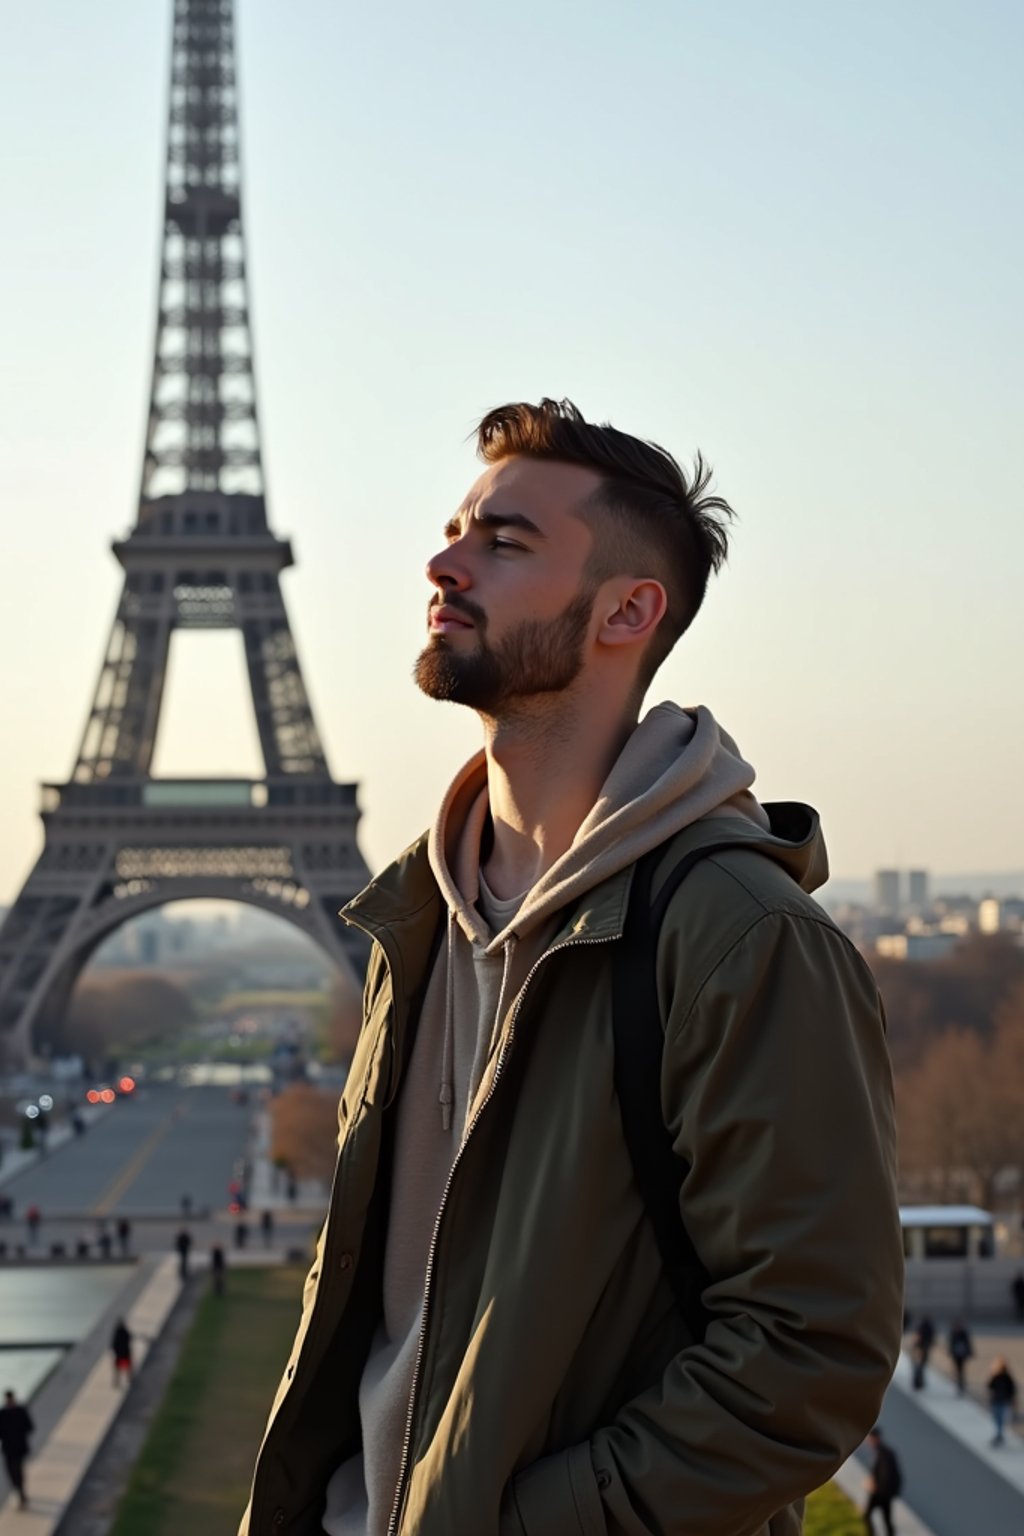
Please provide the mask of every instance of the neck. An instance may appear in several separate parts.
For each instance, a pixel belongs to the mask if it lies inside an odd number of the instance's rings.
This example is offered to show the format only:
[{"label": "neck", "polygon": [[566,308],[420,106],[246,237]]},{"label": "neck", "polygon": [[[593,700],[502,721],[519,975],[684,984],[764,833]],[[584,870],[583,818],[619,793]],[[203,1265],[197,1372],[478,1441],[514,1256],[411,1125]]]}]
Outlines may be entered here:
[{"label": "neck", "polygon": [[494,839],[483,869],[489,887],[499,899],[510,899],[531,889],[571,845],[580,826],[595,803],[602,786],[638,719],[635,707],[610,712],[607,700],[568,697],[564,692],[532,699],[498,719],[484,718],[489,800]]}]

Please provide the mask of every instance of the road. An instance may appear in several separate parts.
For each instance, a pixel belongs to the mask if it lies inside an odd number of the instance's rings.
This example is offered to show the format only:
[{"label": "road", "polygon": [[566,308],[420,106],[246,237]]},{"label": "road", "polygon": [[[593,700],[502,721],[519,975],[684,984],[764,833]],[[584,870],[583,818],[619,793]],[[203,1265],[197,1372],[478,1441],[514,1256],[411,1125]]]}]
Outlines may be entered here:
[{"label": "road", "polygon": [[[253,1106],[234,1103],[227,1087],[142,1086],[132,1098],[119,1100],[81,1136],[62,1144],[39,1163],[6,1181],[3,1191],[15,1201],[14,1218],[0,1225],[0,1240],[12,1254],[22,1245],[30,1252],[46,1252],[55,1243],[64,1243],[69,1253],[81,1239],[95,1244],[101,1220],[112,1230],[119,1216],[131,1220],[133,1252],[170,1248],[182,1219],[182,1197],[191,1198],[190,1228],[198,1249],[217,1241],[226,1247],[237,1245],[237,1217],[229,1212],[229,1185],[252,1148]],[[276,1212],[277,1243],[304,1248],[317,1216],[299,1212]],[[42,1211],[43,1223],[35,1243],[29,1242],[23,1217],[33,1203]]]},{"label": "road", "polygon": [[121,1214],[180,1215],[182,1195],[190,1196],[194,1209],[226,1207],[235,1164],[245,1156],[251,1128],[251,1108],[233,1103],[226,1088],[183,1088],[159,1085],[139,1088],[131,1098],[120,1099],[87,1132],[7,1183],[6,1190],[15,1200],[20,1211],[34,1203],[44,1211],[116,1217]]}]

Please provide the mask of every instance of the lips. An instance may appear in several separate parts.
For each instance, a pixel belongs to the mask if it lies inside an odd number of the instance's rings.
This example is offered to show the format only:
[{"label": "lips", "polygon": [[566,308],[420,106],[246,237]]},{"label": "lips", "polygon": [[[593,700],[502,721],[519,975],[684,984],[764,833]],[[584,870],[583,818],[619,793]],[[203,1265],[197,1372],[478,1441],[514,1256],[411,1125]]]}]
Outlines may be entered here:
[{"label": "lips", "polygon": [[438,633],[446,633],[458,629],[468,629],[473,628],[473,621],[456,609],[447,604],[431,608],[428,615],[428,623],[431,630]]}]

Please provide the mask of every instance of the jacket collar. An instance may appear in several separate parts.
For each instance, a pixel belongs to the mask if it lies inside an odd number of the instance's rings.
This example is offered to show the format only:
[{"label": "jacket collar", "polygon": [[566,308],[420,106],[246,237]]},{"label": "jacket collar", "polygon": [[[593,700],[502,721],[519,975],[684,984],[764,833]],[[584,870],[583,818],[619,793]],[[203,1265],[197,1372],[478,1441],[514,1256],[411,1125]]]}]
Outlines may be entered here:
[{"label": "jacket collar", "polygon": [[[412,998],[422,981],[443,909],[442,897],[429,864],[426,832],[340,911],[341,918],[380,942],[390,963],[396,995]],[[828,875],[816,812],[802,804],[787,802],[765,805],[771,825],[768,834],[742,816],[720,815],[705,817],[679,832],[666,846],[666,865],[670,866],[697,849],[725,844],[755,848],[781,865],[807,890],[820,883]],[[622,935],[634,866],[628,866],[604,880],[566,910],[552,945],[582,935],[591,941],[616,939]]]}]

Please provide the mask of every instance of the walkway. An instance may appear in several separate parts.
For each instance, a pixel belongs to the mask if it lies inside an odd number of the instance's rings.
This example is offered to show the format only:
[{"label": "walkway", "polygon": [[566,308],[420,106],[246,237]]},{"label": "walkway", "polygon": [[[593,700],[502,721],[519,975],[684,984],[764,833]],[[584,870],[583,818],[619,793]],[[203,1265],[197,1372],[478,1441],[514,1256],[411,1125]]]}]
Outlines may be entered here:
[{"label": "walkway", "polygon": [[[28,1463],[26,1479],[30,1501],[28,1510],[21,1510],[12,1494],[0,1509],[0,1536],[51,1536],[124,1400],[123,1390],[113,1385],[111,1356],[105,1352],[93,1366],[83,1385],[39,1451]],[[136,1367],[140,1366],[164,1325],[180,1292],[177,1257],[168,1255],[158,1261],[146,1286],[129,1311],[127,1321],[134,1338]]]}]

